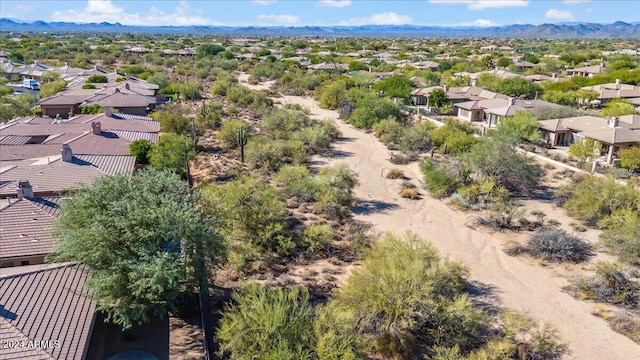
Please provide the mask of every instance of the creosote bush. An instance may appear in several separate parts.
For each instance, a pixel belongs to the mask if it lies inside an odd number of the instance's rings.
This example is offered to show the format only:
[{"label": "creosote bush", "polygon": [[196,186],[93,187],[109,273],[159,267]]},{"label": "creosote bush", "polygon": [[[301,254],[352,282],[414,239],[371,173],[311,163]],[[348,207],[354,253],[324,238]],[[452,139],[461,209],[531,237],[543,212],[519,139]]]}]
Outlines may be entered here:
[{"label": "creosote bush", "polygon": [[590,278],[583,278],[578,280],[575,285],[578,291],[578,295],[583,298],[594,301],[615,304],[631,308],[637,308],[639,297],[638,293],[640,290],[638,283],[630,279],[629,273],[619,264],[602,261],[596,264],[596,275]]}]

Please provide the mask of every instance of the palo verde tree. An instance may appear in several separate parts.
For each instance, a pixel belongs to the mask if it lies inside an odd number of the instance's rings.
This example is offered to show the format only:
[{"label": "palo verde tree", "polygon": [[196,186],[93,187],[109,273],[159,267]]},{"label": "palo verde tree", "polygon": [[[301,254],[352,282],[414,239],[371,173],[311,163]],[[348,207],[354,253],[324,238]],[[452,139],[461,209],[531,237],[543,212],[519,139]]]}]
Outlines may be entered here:
[{"label": "palo verde tree", "polygon": [[174,308],[177,297],[185,288],[183,283],[193,286],[206,286],[211,267],[222,250],[222,242],[211,225],[212,221],[201,214],[196,208],[196,196],[176,174],[153,170],[146,170],[131,176],[119,175],[102,177],[74,192],[71,197],[62,204],[62,217],[58,224],[56,233],[60,241],[54,255],[54,260],[75,261],[83,264],[90,274],[88,286],[100,309],[107,315],[107,319],[127,329],[135,323],[144,323],[156,316],[162,316]]}]

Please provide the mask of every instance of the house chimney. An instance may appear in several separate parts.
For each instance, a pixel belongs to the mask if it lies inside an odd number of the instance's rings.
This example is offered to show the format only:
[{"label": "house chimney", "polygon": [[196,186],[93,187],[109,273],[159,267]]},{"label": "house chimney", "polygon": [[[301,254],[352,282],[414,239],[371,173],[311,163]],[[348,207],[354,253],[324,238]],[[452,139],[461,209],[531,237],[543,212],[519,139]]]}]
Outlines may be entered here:
[{"label": "house chimney", "polygon": [[608,123],[610,128],[614,128],[618,126],[619,124],[619,118],[617,117],[613,117],[611,118],[610,118]]},{"label": "house chimney", "polygon": [[621,84],[621,80],[620,79],[616,79],[615,82],[616,85],[620,85]]},{"label": "house chimney", "polygon": [[67,144],[63,144],[61,152],[63,162],[72,162],[73,155],[71,147]]},{"label": "house chimney", "polygon": [[113,107],[108,106],[104,107],[104,112],[106,117],[112,117],[113,113],[112,108]]},{"label": "house chimney", "polygon": [[68,62],[64,62],[64,66],[67,67],[68,67]]},{"label": "house chimney", "polygon": [[516,99],[514,98],[510,98],[508,99],[509,103],[509,106],[514,106],[516,102]]},{"label": "house chimney", "polygon": [[471,82],[471,86],[474,86],[474,88],[477,84],[477,79],[472,79]]},{"label": "house chimney", "polygon": [[98,135],[102,134],[101,133],[101,123],[97,121],[95,121],[91,123],[92,130],[93,134]]},{"label": "house chimney", "polygon": [[126,80],[130,80],[131,77],[129,73],[126,73],[125,76]]},{"label": "house chimney", "polygon": [[125,89],[129,90],[130,89],[129,84],[130,83],[125,83]]},{"label": "house chimney", "polygon": [[33,198],[34,196],[33,189],[28,180],[20,180],[17,187],[16,186],[16,191],[18,199],[27,198]]},{"label": "house chimney", "polygon": [[554,73],[556,72],[552,73],[552,78],[554,78],[555,80],[556,76],[556,73]]},{"label": "house chimney", "polygon": [[98,69],[97,65],[93,65],[95,66],[93,67],[95,71],[98,71]]},{"label": "house chimney", "polygon": [[445,93],[448,92],[449,88],[449,86],[448,85],[444,85],[444,89]]}]

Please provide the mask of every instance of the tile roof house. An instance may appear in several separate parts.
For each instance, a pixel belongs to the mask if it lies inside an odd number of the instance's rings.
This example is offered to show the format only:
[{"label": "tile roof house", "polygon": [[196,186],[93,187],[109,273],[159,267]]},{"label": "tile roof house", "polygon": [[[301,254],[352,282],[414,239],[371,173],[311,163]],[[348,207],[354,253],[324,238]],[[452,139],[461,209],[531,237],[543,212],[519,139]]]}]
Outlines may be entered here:
[{"label": "tile roof house", "polygon": [[115,88],[115,92],[108,94],[98,94],[86,99],[82,106],[85,106],[97,104],[104,108],[111,108],[121,113],[144,116],[156,107],[155,106],[157,101],[155,97],[142,95],[132,92],[127,93],[121,92],[119,88]]},{"label": "tile roof house", "polygon": [[554,146],[556,145],[567,146],[572,143],[582,141],[587,138],[592,139],[600,143],[606,151],[607,155],[607,162],[612,163],[614,157],[618,150],[640,143],[640,116],[636,115],[627,115],[616,118],[603,118],[591,116],[581,116],[568,118],[544,120],[539,121],[540,129],[543,135],[543,139]]},{"label": "tile roof house", "polygon": [[562,106],[557,104],[552,103],[541,100],[523,100],[512,98],[495,97],[495,98],[483,100],[475,100],[453,104],[458,118],[466,121],[479,122],[483,122],[487,127],[491,127],[495,126],[505,117],[514,115],[518,110],[532,110],[539,107],[562,108]]},{"label": "tile roof house", "polygon": [[598,65],[587,66],[578,68],[570,69],[567,70],[567,76],[571,77],[576,76],[583,76],[592,77],[593,75],[601,73],[605,71],[605,67],[604,63],[602,63]]},{"label": "tile roof house", "polygon": [[444,90],[450,102],[455,105],[456,104],[462,102],[474,100],[484,100],[498,98],[508,99],[508,96],[490,91],[476,86],[455,87],[441,86],[432,86],[434,87],[421,88],[413,90],[411,94],[414,99],[414,103],[417,105],[426,105],[427,103],[428,97],[431,92],[436,89],[440,89]]},{"label": "tile roof house", "polygon": [[597,92],[599,94],[597,100],[601,105],[613,99],[640,100],[640,86],[630,85],[632,84],[624,84],[618,79],[613,83],[609,83],[597,85],[583,87],[580,89]]},{"label": "tile roof house", "polygon": [[57,359],[78,360],[85,359],[88,349],[96,316],[96,304],[84,286],[89,276],[81,265],[68,264],[61,264],[26,266],[15,269],[0,269],[0,337],[3,341],[20,342],[25,346],[0,349],[0,359],[10,359],[51,360]]}]

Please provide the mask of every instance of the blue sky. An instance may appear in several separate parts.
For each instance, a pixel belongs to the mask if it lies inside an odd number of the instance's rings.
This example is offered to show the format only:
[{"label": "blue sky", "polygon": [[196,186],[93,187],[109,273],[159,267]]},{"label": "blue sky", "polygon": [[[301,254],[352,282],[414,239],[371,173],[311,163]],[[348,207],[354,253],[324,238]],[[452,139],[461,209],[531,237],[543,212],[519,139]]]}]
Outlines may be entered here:
[{"label": "blue sky", "polygon": [[609,23],[619,20],[629,22],[640,22],[640,0],[613,1],[609,0],[562,0],[556,1],[534,0],[413,0],[409,1],[325,0],[264,0],[242,1],[236,0],[216,1],[194,0],[171,1],[167,0],[148,1],[144,0],[130,1],[107,0],[71,1],[56,1],[2,0],[0,4],[0,17],[32,21],[37,20],[79,22],[117,22],[128,25],[221,25],[244,26],[251,25],[272,26],[396,24],[455,26],[490,26],[494,25],[555,23],[577,21],[586,22]]}]

